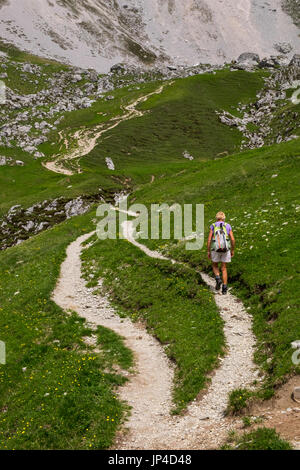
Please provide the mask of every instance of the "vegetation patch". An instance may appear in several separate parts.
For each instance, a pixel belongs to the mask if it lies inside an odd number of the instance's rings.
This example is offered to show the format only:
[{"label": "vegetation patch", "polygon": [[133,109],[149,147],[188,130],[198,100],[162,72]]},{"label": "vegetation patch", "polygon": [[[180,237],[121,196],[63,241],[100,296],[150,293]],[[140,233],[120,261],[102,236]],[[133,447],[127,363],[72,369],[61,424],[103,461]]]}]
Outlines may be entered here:
[{"label": "vegetation patch", "polygon": [[235,433],[231,434],[228,439],[228,443],[221,448],[224,450],[292,450],[291,445],[286,441],[282,439],[274,429],[270,429],[263,427],[256,430],[239,436]]},{"label": "vegetation patch", "polygon": [[229,401],[227,410],[227,414],[233,415],[237,415],[241,413],[241,412],[245,412],[246,406],[247,408],[249,398],[252,396],[251,392],[246,389],[238,389],[233,391],[232,391],[229,396]]},{"label": "vegetation patch", "polygon": [[68,221],[27,241],[21,246],[11,248],[0,254],[0,339],[6,343],[7,363],[0,366],[0,449],[104,449],[111,445],[117,428],[127,413],[126,408],[116,396],[116,388],[127,380],[113,370],[116,364],[125,369],[131,366],[132,360],[131,352],[125,347],[120,337],[106,329],[98,330],[101,350],[99,354],[83,340],[94,333],[84,320],[74,313],[66,314],[50,298],[54,288],[65,253],[66,246],[83,232],[92,230],[91,213]]},{"label": "vegetation patch", "polygon": [[219,356],[223,354],[224,345],[223,324],[214,301],[213,296],[200,277],[193,269],[178,265],[173,265],[169,262],[150,258],[126,241],[122,240],[112,240],[98,241],[83,253],[84,269],[87,279],[92,269],[94,276],[93,280],[89,282],[89,286],[96,286],[99,278],[103,278],[105,291],[119,308],[134,321],[139,320],[145,321],[148,329],[163,345],[168,356],[175,364],[174,401],[175,405],[174,412],[178,413],[208,384],[207,374],[217,366]]}]

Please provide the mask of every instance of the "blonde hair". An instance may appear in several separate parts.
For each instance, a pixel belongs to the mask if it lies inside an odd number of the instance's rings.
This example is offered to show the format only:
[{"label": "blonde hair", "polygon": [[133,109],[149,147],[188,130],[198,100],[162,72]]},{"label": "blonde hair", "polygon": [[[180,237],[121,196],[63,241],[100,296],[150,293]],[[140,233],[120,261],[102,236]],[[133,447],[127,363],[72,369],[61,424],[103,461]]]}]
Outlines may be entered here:
[{"label": "blonde hair", "polygon": [[226,216],[225,216],[224,212],[220,212],[222,211],[218,212],[216,215],[216,219],[218,220],[222,220],[225,221]]}]

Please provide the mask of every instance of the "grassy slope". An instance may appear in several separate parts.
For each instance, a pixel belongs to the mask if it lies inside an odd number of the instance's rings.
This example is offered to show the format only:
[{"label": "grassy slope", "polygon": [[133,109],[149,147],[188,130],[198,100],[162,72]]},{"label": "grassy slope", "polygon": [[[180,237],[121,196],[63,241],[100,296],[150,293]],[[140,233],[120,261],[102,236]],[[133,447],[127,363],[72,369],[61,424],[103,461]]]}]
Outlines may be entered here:
[{"label": "grassy slope", "polygon": [[241,71],[233,73],[225,70],[212,74],[207,74],[174,81],[172,85],[166,87],[161,95],[155,95],[139,107],[144,110],[151,110],[143,118],[125,122],[110,132],[110,138],[99,145],[85,160],[84,164],[94,167],[104,160],[105,156],[110,156],[116,164],[116,168],[125,168],[127,174],[133,166],[147,165],[154,162],[159,164],[172,161],[182,161],[182,154],[186,150],[193,155],[195,159],[208,160],[224,152],[232,153],[238,149],[243,135],[236,129],[229,128],[220,123],[215,111],[225,109],[231,112],[239,102],[247,103],[254,99],[257,92],[262,85],[262,79],[263,73],[251,74]]},{"label": "grassy slope", "polygon": [[[192,162],[189,170],[155,182],[139,190],[134,195],[137,201],[147,203],[156,202],[203,203],[205,207],[206,236],[217,211],[223,209],[232,225],[237,241],[236,255],[230,267],[230,284],[250,308],[254,318],[254,328],[258,341],[256,357],[267,374],[265,385],[265,396],[269,396],[273,391],[273,386],[281,382],[286,375],[300,370],[291,361],[292,350],[289,344],[300,336],[298,284],[299,280],[299,269],[297,257],[298,240],[296,235],[299,223],[299,141],[293,141],[288,143],[247,152],[216,161],[199,164]],[[204,270],[211,271],[204,247],[201,252],[186,251],[184,243],[174,243],[165,248],[172,256],[187,261],[193,266],[201,266]],[[148,241],[149,246],[156,246],[158,242]]]},{"label": "grassy slope", "polygon": [[[0,168],[1,212],[20,202],[26,206],[43,199],[68,194],[72,197],[83,192],[97,192],[99,187],[120,188],[121,184],[115,179],[128,177],[138,190],[134,196],[140,202],[205,202],[207,224],[218,209],[225,209],[233,224],[239,244],[235,261],[231,267],[231,279],[237,291],[252,309],[258,341],[258,358],[270,375],[270,386],[276,384],[284,375],[295,371],[291,363],[289,343],[300,334],[297,313],[295,249],[294,222],[298,183],[296,177],[299,149],[297,142],[215,160],[218,153],[235,151],[241,139],[239,132],[217,123],[215,108],[231,110],[239,101],[246,102],[253,99],[261,84],[261,74],[219,72],[215,75],[205,75],[177,81],[161,95],[154,97],[141,107],[152,110],[142,118],[124,123],[81,162],[85,173],[71,177],[56,175],[41,169],[40,162],[32,162],[23,154],[13,155],[29,163],[23,168]],[[86,328],[77,317],[67,317],[49,300],[66,245],[84,230],[87,217],[66,223],[0,255],[1,267],[1,338],[7,341],[9,354],[7,366],[1,368],[2,380],[2,409],[7,412],[1,421],[2,446],[12,448],[68,448],[105,447],[110,444],[122,411],[122,405],[113,398],[113,385],[123,381],[120,377],[102,372],[111,362],[106,354],[88,362],[88,374],[76,369],[79,351],[87,348],[80,343]],[[106,287],[111,286],[115,301],[124,305],[127,315],[146,317],[150,329],[167,345],[170,356],[176,358],[178,368],[175,398],[179,410],[203,386],[205,373],[213,367],[223,344],[220,321],[213,304],[202,302],[212,297],[190,270],[171,268],[167,263],[153,262],[123,241],[116,247],[108,242],[103,247],[102,260],[106,267]],[[206,269],[210,269],[204,254],[187,252],[180,244],[168,248],[172,255]],[[60,128],[74,128],[83,123],[92,125],[102,120],[89,111],[70,113]],[[108,112],[111,117],[119,112],[121,102],[129,97],[128,90],[119,91],[114,103],[102,102],[96,105],[94,111]],[[200,327],[207,328],[215,318],[216,326],[210,332],[212,349],[209,357],[205,346],[205,335],[201,335]],[[71,392],[81,409],[57,394],[61,387]],[[266,227],[262,219],[275,226],[276,237],[264,242]],[[116,361],[122,361],[128,355],[115,337]],[[105,167],[105,156],[112,156],[118,170],[112,175]],[[116,280],[109,269],[122,265],[125,254],[127,263]],[[247,241],[239,221],[252,227],[252,239]],[[200,161],[182,161],[182,152],[186,149]],[[190,345],[198,343],[202,354],[195,358]],[[158,86],[145,84],[134,97]],[[15,60],[34,61],[38,59],[17,54]],[[81,383],[81,394],[73,388],[74,377]],[[254,226],[244,212],[250,213],[260,223]],[[50,387],[52,401],[48,404],[44,395]],[[67,364],[62,373],[57,368],[57,362]],[[100,247],[96,245],[90,252],[91,256],[97,254]],[[107,332],[107,340],[101,344],[105,351],[111,333]],[[50,157],[56,148],[44,148]],[[179,315],[181,311],[193,313],[193,317]],[[178,321],[186,336],[175,328]],[[125,288],[115,295],[123,280]],[[148,184],[152,175],[156,176],[154,184]],[[63,348],[52,342],[59,338]],[[27,367],[29,375],[22,373],[22,367]],[[23,297],[13,296],[20,289]],[[15,266],[19,259],[27,263]],[[99,394],[105,398],[99,406]],[[287,219],[289,225],[278,225]],[[198,360],[199,372],[193,370],[196,366]],[[157,289],[153,295],[152,283]],[[251,242],[255,247],[248,251]],[[30,299],[26,306],[23,299]],[[74,344],[80,344],[74,352]],[[99,266],[99,274],[104,274]]]},{"label": "grassy slope", "polygon": [[[111,443],[117,427],[124,415],[125,407],[115,396],[115,387],[123,383],[125,379],[113,371],[114,362],[127,370],[132,364],[132,355],[124,346],[120,338],[104,328],[98,330],[99,337],[98,342],[102,350],[102,354],[96,354],[83,342],[83,338],[92,334],[85,322],[74,313],[68,316],[50,299],[67,245],[84,231],[91,230],[91,214],[69,221],[26,242],[21,246],[12,248],[0,254],[0,332],[1,340],[6,342],[7,356],[7,364],[0,367],[0,449],[64,449],[107,448]],[[108,352],[107,341],[110,346]]]},{"label": "grassy slope", "polygon": [[[117,191],[124,187],[124,179],[132,186],[147,182],[151,179],[151,175],[159,176],[173,171],[170,165],[177,161],[179,165],[186,165],[181,153],[186,149],[192,153],[195,158],[207,159],[226,151],[231,152],[238,148],[242,134],[219,123],[214,109],[229,109],[240,101],[247,103],[253,99],[261,86],[263,73],[251,74],[244,72],[231,73],[226,71],[215,74],[208,74],[175,81],[173,85],[167,87],[161,95],[156,95],[139,107],[150,111],[144,117],[121,123],[119,127],[109,132],[90,155],[80,160],[84,173],[70,177],[54,174],[41,167],[41,160],[36,161],[22,150],[0,147],[0,154],[22,160],[26,163],[25,167],[0,167],[0,192],[1,196],[0,213],[4,213],[13,205],[19,203],[27,207],[41,200],[52,198],[62,195],[71,198],[83,193],[96,194],[100,188]],[[49,159],[57,153],[66,151],[58,145],[58,132],[64,131],[68,137],[81,126],[91,127],[101,123],[106,124],[111,119],[124,112],[121,107],[158,88],[163,83],[158,81],[119,89],[112,92],[115,98],[112,102],[101,99],[90,108],[67,113],[55,132],[49,135],[49,142],[40,146],[39,150],[45,153]],[[47,77],[67,68],[57,63],[44,60],[2,45],[2,49],[9,53],[12,60],[19,64],[29,62],[39,65]],[[25,74],[26,78],[22,78],[15,64],[11,63],[7,71],[9,76],[8,85],[20,93],[30,93],[34,85],[38,89],[45,87],[45,77],[40,78],[38,85],[32,84],[33,74]],[[105,159],[109,155],[116,164],[116,171],[112,173],[107,169]],[[165,165],[161,166],[163,160]]]}]

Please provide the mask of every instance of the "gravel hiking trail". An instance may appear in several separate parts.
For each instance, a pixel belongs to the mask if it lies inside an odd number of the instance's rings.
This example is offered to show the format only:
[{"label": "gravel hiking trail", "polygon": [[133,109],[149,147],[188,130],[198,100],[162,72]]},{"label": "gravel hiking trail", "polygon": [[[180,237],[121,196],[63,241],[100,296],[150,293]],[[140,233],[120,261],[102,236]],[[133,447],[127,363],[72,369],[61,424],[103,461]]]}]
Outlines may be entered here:
[{"label": "gravel hiking trail", "polygon": [[[64,137],[63,132],[59,133],[61,148],[65,147],[68,152],[66,153],[57,154],[52,161],[47,162],[42,164],[44,167],[53,172],[70,176],[74,174],[72,170],[64,167],[64,162],[78,159],[90,153],[94,149],[98,142],[98,139],[105,133],[115,128],[122,122],[143,116],[148,111],[143,111],[136,109],[138,105],[148,100],[148,98],[156,94],[161,94],[165,87],[174,83],[175,82],[167,82],[152,92],[142,96],[133,102],[125,106],[120,106],[124,113],[122,116],[117,116],[109,121],[108,123],[103,123],[90,129],[88,128],[84,128],[76,131],[71,137],[72,142],[77,145],[70,149],[70,144],[67,137]],[[76,172],[81,173],[81,170],[77,161],[76,163],[78,168]]]},{"label": "gravel hiking trail", "polygon": [[[251,319],[240,300],[229,293],[225,296],[215,293],[215,300],[224,321],[224,331],[227,345],[226,354],[220,361],[220,366],[212,375],[207,390],[201,393],[188,407],[184,415],[171,415],[172,406],[172,388],[174,373],[174,366],[169,360],[160,344],[155,338],[148,334],[144,325],[140,323],[133,323],[128,319],[121,319],[114,310],[106,296],[93,294],[94,288],[86,288],[85,281],[81,276],[81,261],[82,243],[96,232],[81,236],[68,246],[66,258],[61,267],[60,277],[53,294],[53,299],[63,310],[73,310],[86,319],[90,325],[102,325],[113,330],[124,338],[126,346],[134,352],[135,362],[135,371],[128,374],[128,382],[119,388],[118,395],[132,407],[131,413],[117,437],[113,449],[132,450],[148,449],[161,450],[190,449],[216,449],[225,441],[229,430],[241,427],[241,420],[223,416],[230,391],[237,388],[251,387],[254,381],[258,379],[258,373],[253,362],[253,356],[255,341],[251,327]],[[123,232],[128,241],[140,249],[148,256],[160,259],[168,259],[156,251],[152,251],[133,238],[133,221],[123,222]],[[213,289],[215,280],[203,273],[202,279]]]}]

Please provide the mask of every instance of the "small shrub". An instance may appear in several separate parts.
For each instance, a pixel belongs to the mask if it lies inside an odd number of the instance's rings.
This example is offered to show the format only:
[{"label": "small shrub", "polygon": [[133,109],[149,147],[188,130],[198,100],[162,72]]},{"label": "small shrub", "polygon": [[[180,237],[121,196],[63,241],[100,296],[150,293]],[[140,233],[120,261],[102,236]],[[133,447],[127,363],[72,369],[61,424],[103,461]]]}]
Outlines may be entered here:
[{"label": "small shrub", "polygon": [[286,441],[281,438],[275,429],[270,429],[263,427],[249,433],[246,433],[236,439],[235,443],[231,445],[227,444],[222,447],[223,450],[291,450],[292,448],[290,444]]},{"label": "small shrub", "polygon": [[246,428],[251,426],[252,424],[251,417],[246,416],[244,417],[243,418],[243,427]]},{"label": "small shrub", "polygon": [[237,389],[233,391],[232,391],[230,395],[229,396],[229,403],[227,409],[227,414],[236,415],[240,413],[247,408],[249,398],[250,398],[252,394],[248,390],[244,389]]}]

